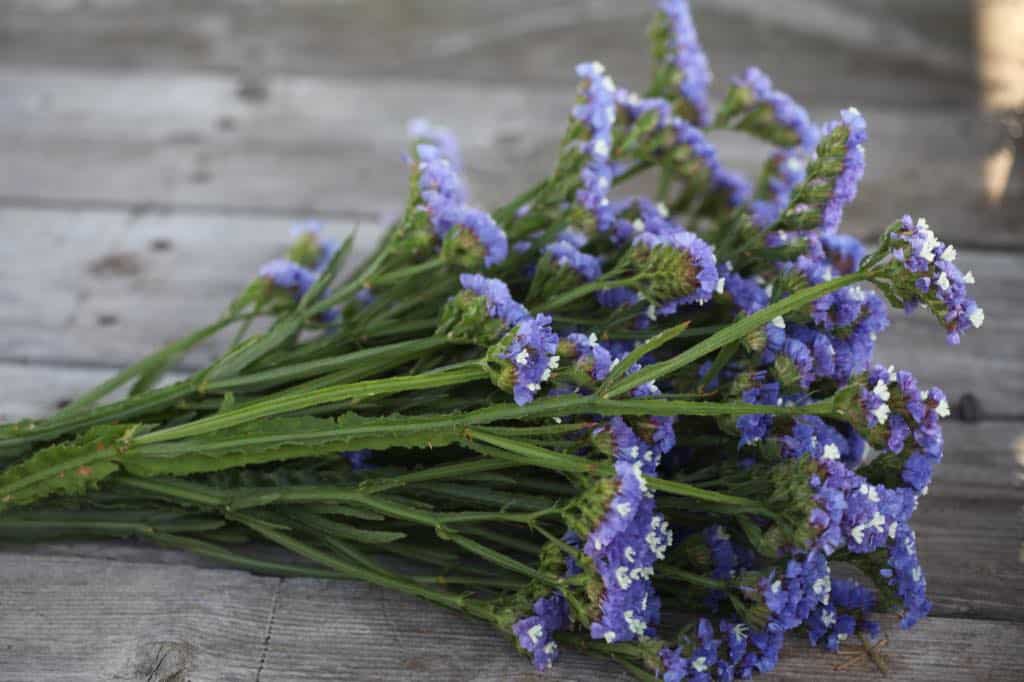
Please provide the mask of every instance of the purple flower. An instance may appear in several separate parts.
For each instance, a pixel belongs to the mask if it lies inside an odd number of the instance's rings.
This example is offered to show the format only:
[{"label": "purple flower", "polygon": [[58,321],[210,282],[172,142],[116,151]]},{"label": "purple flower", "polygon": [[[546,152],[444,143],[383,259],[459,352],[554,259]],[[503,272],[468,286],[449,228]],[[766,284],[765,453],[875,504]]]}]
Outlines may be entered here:
[{"label": "purple flower", "polygon": [[903,629],[912,627],[915,623],[930,612],[932,605],[926,595],[926,581],[917,554],[915,532],[904,524],[900,524],[896,532],[894,540],[889,550],[887,566],[880,571],[882,577],[886,579],[889,585],[896,593],[903,603],[903,613],[900,624]]},{"label": "purple flower", "polygon": [[506,234],[487,212],[462,204],[449,203],[439,211],[435,225],[435,232],[445,240],[442,250],[448,261],[460,266],[469,267],[478,266],[481,262],[484,267],[492,267],[504,261],[508,254],[508,243]]},{"label": "purple flower", "polygon": [[612,151],[612,131],[615,121],[615,85],[611,78],[606,75],[604,66],[598,62],[584,62],[576,66],[576,74],[582,80],[579,101],[573,109],[572,116],[587,128],[587,139],[579,144],[584,161],[580,174],[581,187],[576,191],[576,202],[594,217],[596,228],[604,232],[612,218],[609,206],[608,192],[610,191],[613,174],[610,160]]},{"label": "purple flower", "polygon": [[984,312],[967,293],[967,285],[975,283],[971,272],[962,273],[955,263],[957,253],[954,247],[938,240],[924,219],[920,219],[916,222],[907,214],[886,236],[882,246],[887,247],[891,262],[887,275],[876,282],[894,303],[903,304],[909,311],[919,306],[927,308],[946,329],[948,343],[959,344],[960,336],[965,330],[980,327],[984,321]]},{"label": "purple flower", "polygon": [[309,269],[287,259],[280,258],[271,260],[263,265],[259,271],[259,276],[265,279],[278,288],[292,292],[296,300],[302,297],[316,280],[316,275]]},{"label": "purple flower", "polygon": [[611,353],[602,345],[598,341],[595,334],[586,335],[578,333],[573,333],[565,336],[559,350],[563,358],[573,359],[574,367],[587,376],[595,383],[602,382],[608,375],[613,365],[613,359]]},{"label": "purple flower", "polygon": [[857,238],[851,235],[843,234],[828,234],[821,237],[822,244],[828,259],[837,273],[841,275],[851,273],[857,270],[867,251]]},{"label": "purple flower", "polygon": [[353,471],[360,471],[370,469],[374,466],[370,461],[373,454],[372,450],[362,449],[361,450],[351,451],[343,453],[348,460]]},{"label": "purple flower", "polygon": [[293,226],[290,231],[293,242],[288,255],[289,259],[307,267],[317,274],[323,270],[340,247],[337,241],[323,236],[323,225],[316,221],[308,221]]},{"label": "purple flower", "polygon": [[428,144],[437,148],[439,155],[448,160],[453,171],[457,173],[461,168],[461,156],[457,139],[453,132],[448,128],[435,125],[425,118],[413,118],[407,124],[407,136],[417,143]]},{"label": "purple flower", "polygon": [[504,380],[500,382],[502,388],[511,388],[515,402],[519,405],[524,405],[532,401],[536,394],[540,391],[541,385],[549,379],[552,371],[558,367],[560,357],[556,354],[558,345],[558,335],[550,329],[551,318],[543,313],[536,316],[523,318],[518,324],[499,345],[501,349],[496,356],[508,362],[506,372],[510,373],[511,381]]},{"label": "purple flower", "polygon": [[[752,414],[740,416],[737,420],[737,427],[740,433],[740,446],[756,443],[766,437],[773,422],[773,416],[766,414]],[[741,397],[744,402],[755,404],[774,405],[778,402],[780,395],[780,386],[776,383],[765,383],[760,386],[747,389],[743,392]]]},{"label": "purple flower", "polygon": [[654,37],[656,60],[663,62],[670,72],[672,84],[676,86],[685,115],[698,125],[707,126],[710,122],[709,97],[709,87],[712,80],[712,74],[707,57],[701,46],[691,14],[689,4],[686,0],[661,0],[658,5],[658,15],[656,20],[660,25],[661,34]]},{"label": "purple flower", "polygon": [[866,121],[855,107],[841,111],[841,121],[833,121],[825,125],[822,130],[822,137],[837,141],[843,140],[844,150],[841,161],[841,169],[833,181],[832,191],[823,208],[820,228],[823,233],[827,234],[835,232],[842,220],[844,208],[856,197],[859,184],[864,172],[865,164],[864,144],[867,140]]},{"label": "purple flower", "polygon": [[641,279],[639,288],[660,314],[673,314],[681,306],[697,303],[702,304],[711,299],[718,285],[718,274],[715,256],[710,246],[694,234],[682,229],[663,233],[642,232],[635,235],[630,251],[625,257],[631,260]]},{"label": "purple flower", "polygon": [[556,592],[547,597],[540,598],[533,605],[534,615],[519,620],[511,627],[520,647],[531,655],[536,669],[542,671],[550,668],[558,656],[558,646],[554,639],[555,632],[569,627],[568,606],[564,597]]},{"label": "purple flower", "polygon": [[770,78],[757,67],[749,67],[742,76],[733,78],[733,86],[719,114],[719,121],[737,121],[739,128],[786,147],[797,147],[807,153],[813,150],[818,140],[818,131],[812,123],[806,109],[795,102],[789,95],[774,88]]},{"label": "purple flower", "polygon": [[580,251],[578,246],[565,239],[561,239],[546,246],[544,251],[558,267],[567,268],[578,274],[585,281],[592,281],[600,277],[602,273],[600,261],[597,257]]},{"label": "purple flower", "polygon": [[807,163],[807,154],[803,150],[777,150],[765,165],[757,196],[750,204],[751,218],[755,226],[764,229],[776,223],[788,205],[793,191],[805,178]]},{"label": "purple flower", "polygon": [[512,298],[507,285],[499,279],[493,278],[488,278],[476,273],[462,273],[459,278],[460,284],[464,290],[486,299],[487,305],[487,311],[490,317],[501,321],[508,327],[512,327],[529,316],[527,309]]}]

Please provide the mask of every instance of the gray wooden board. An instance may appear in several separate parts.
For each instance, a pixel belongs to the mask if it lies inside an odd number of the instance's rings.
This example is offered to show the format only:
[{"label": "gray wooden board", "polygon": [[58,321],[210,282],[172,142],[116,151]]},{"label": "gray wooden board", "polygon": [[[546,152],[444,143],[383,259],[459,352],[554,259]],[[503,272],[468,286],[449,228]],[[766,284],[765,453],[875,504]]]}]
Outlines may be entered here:
[{"label": "gray wooden board", "polygon": [[[2,553],[0,559],[5,579],[0,611],[0,678],[3,682],[125,680],[190,680],[194,682],[237,680],[387,680],[426,679],[467,681],[629,679],[612,665],[567,652],[553,675],[537,676],[508,640],[487,626],[416,600],[355,582],[261,577],[179,564],[168,565]],[[891,680],[959,679],[1016,680],[1024,660],[1024,624],[934,617],[905,632],[887,623],[888,646],[883,650]],[[764,679],[819,680],[834,674],[836,666],[846,663],[849,679],[877,679],[880,673],[869,660],[811,651],[802,641],[793,641],[780,661],[779,673]]]},{"label": "gray wooden board", "polygon": [[[4,20],[8,30],[0,47],[0,60],[8,64],[63,66],[69,65],[155,71],[209,69],[234,73],[436,78],[483,83],[570,83],[573,63],[600,58],[625,79],[640,83],[650,69],[644,34],[655,2],[596,0],[449,0],[445,3],[399,0],[308,0],[279,3],[181,1],[171,6],[159,0],[127,0],[82,3],[63,0],[8,0]],[[692,4],[701,39],[721,84],[749,64],[762,64],[801,99],[845,103],[850,100],[940,104],[971,99],[975,88],[974,40],[970,30],[976,9],[962,0],[775,0],[769,4],[756,0],[695,0]]]},{"label": "gray wooden board", "polygon": [[[6,162],[0,172],[0,200],[21,205],[162,206],[273,212],[293,216],[309,213],[380,216],[403,205],[407,170],[400,159],[406,121],[423,114],[457,130],[465,147],[466,176],[475,190],[475,200],[489,206],[510,198],[548,173],[572,102],[573,86],[529,88],[427,80],[281,76],[270,83],[266,100],[254,104],[239,98],[233,77],[215,73],[161,73],[0,66],[0,141]],[[905,105],[868,103],[862,108],[871,125],[867,172],[858,200],[848,212],[848,230],[872,236],[906,212],[926,214],[939,231],[960,244],[1017,244],[1024,202],[1012,200],[991,208],[984,203],[982,161],[999,143],[1000,127],[978,116],[972,103],[951,103],[941,108],[912,108]],[[726,163],[753,174],[766,154],[765,147],[737,134],[713,134]],[[837,115],[837,106],[812,104],[812,113],[823,120]]]}]

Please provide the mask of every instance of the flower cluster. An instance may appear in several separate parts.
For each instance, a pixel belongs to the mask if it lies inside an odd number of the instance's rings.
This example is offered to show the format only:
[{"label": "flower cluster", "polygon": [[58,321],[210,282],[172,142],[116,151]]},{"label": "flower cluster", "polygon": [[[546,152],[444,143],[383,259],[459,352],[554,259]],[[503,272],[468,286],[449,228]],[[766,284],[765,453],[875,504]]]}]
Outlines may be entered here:
[{"label": "flower cluster", "polygon": [[711,121],[709,90],[712,79],[710,64],[700,42],[687,0],[660,0],[652,29],[652,44],[655,61],[655,87],[661,89],[666,96],[678,98],[678,107],[681,115],[699,126],[706,127]]},{"label": "flower cluster", "polygon": [[985,312],[967,293],[967,286],[975,281],[972,272],[963,273],[956,264],[957,251],[954,247],[938,240],[925,219],[914,220],[907,214],[887,234],[883,245],[892,261],[887,277],[879,282],[883,292],[897,305],[902,305],[909,311],[919,306],[929,310],[946,329],[949,344],[958,344],[963,331],[982,326]]},{"label": "flower cluster", "polygon": [[537,599],[533,606],[533,614],[516,622],[511,628],[520,647],[531,656],[535,666],[539,670],[549,669],[558,657],[558,646],[554,639],[555,633],[568,625],[568,610],[565,598],[557,593]]},{"label": "flower cluster", "polygon": [[[422,120],[411,122],[409,198],[376,253],[341,281],[339,245],[314,222],[296,226],[287,256],[267,263],[217,322],[145,359],[130,397],[87,409],[114,384],[107,382],[52,419],[0,427],[0,514],[20,506],[8,529],[84,509],[97,520],[139,518],[145,536],[172,540],[197,528],[204,540],[187,544],[211,556],[239,561],[221,541],[259,536],[304,559],[288,572],[339,572],[463,611],[501,629],[543,671],[566,645],[622,660],[665,680],[731,680],[774,669],[786,636],[798,634],[831,651],[853,635],[876,637],[875,613],[895,609],[909,628],[931,609],[911,518],[943,454],[942,418],[951,410],[940,388],[922,389],[912,374],[873,361],[876,340],[889,324],[888,306],[928,309],[953,343],[985,317],[966,289],[975,279],[956,266],[957,251],[909,216],[891,226],[874,252],[837,229],[864,173],[865,120],[852,108],[822,127],[756,67],[741,73],[717,108],[709,93],[711,73],[685,0],[660,0],[651,33],[656,63],[649,88],[618,88],[599,62],[580,63],[575,102],[550,175],[493,212],[469,205],[455,136]],[[239,328],[232,346],[208,367],[166,389],[148,389],[168,362],[227,324]],[[713,141],[720,128],[749,133],[773,145],[755,187],[723,164]],[[411,570],[398,573],[374,558],[380,550],[398,556]],[[109,487],[106,477],[124,467],[139,485]],[[840,563],[860,570],[856,580],[831,576]],[[655,195],[615,194],[624,187],[657,186]],[[89,460],[89,476],[63,466]],[[71,496],[55,508],[48,496]]]},{"label": "flower cluster", "polygon": [[809,154],[818,142],[819,131],[813,124],[805,108],[794,101],[789,95],[774,88],[771,79],[757,67],[749,67],[742,75],[734,78],[731,89],[717,116],[717,124],[722,125],[730,124],[739,129],[744,130],[784,147],[795,147]]},{"label": "flower cluster", "polygon": [[580,100],[573,109],[572,116],[587,130],[578,146],[584,160],[580,174],[580,186],[575,195],[576,202],[591,215],[597,230],[604,231],[612,218],[609,206],[609,197],[613,176],[611,160],[613,140],[612,133],[615,121],[615,84],[600,62],[588,62],[577,65],[576,74],[581,79]]}]

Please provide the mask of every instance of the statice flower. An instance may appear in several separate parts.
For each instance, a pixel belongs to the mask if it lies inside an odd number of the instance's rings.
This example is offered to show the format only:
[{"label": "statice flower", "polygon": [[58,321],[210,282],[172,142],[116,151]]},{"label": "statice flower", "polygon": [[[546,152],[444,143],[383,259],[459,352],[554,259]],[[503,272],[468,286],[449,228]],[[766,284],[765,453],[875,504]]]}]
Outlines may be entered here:
[{"label": "statice flower", "polygon": [[456,173],[460,172],[462,164],[458,141],[455,135],[449,128],[435,125],[425,118],[413,118],[407,124],[407,136],[417,143],[428,144],[434,146],[442,157],[448,160],[452,169]]},{"label": "statice flower", "polygon": [[791,204],[780,220],[787,229],[808,230],[815,229],[824,234],[832,234],[837,230],[842,220],[844,209],[856,196],[865,166],[864,144],[867,140],[867,131],[865,119],[854,107],[841,111],[841,119],[823,125],[821,139],[816,149],[816,156],[808,165],[806,181],[794,191]]},{"label": "statice flower", "polygon": [[784,149],[775,152],[766,163],[755,199],[749,203],[751,218],[755,226],[764,229],[776,223],[788,205],[793,191],[805,178],[807,165],[807,154],[799,150]]},{"label": "statice flower", "polygon": [[[739,445],[743,446],[761,441],[767,435],[774,421],[772,415],[764,414],[741,415],[737,420],[737,426],[740,436]],[[780,387],[778,383],[772,382],[765,382],[758,386],[751,387],[742,392],[741,399],[745,402],[754,404],[775,405],[780,401]]]},{"label": "statice flower", "polygon": [[293,226],[290,231],[293,242],[288,254],[289,259],[308,268],[318,274],[325,268],[340,247],[338,242],[323,235],[323,225],[315,221],[308,221]]},{"label": "statice flower", "polygon": [[703,127],[710,124],[709,87],[713,77],[707,57],[700,43],[687,0],[660,0],[651,31],[655,63],[655,85],[666,90],[671,89],[670,95],[678,98],[680,113],[691,121]]},{"label": "statice flower", "polygon": [[598,62],[585,62],[576,66],[577,77],[582,78],[579,101],[573,109],[572,116],[586,128],[586,139],[578,145],[585,161],[580,174],[581,187],[577,191],[575,197],[577,203],[592,216],[597,230],[604,231],[612,218],[608,197],[613,177],[611,158],[613,138],[612,133],[616,115],[614,82],[605,72],[604,66]]},{"label": "statice flower", "polygon": [[599,343],[595,334],[571,333],[562,338],[559,345],[558,354],[565,361],[571,361],[571,366],[563,368],[572,371],[581,377],[578,381],[587,385],[594,386],[603,381],[608,375],[613,365],[614,359],[609,350]]},{"label": "statice flower", "polygon": [[581,251],[580,247],[566,239],[561,239],[548,245],[544,249],[544,253],[557,267],[570,269],[584,281],[592,281],[600,277],[602,273],[600,260],[595,256]]},{"label": "statice flower", "polygon": [[904,524],[899,526],[888,555],[887,566],[880,571],[881,575],[903,603],[903,614],[899,625],[904,628],[910,628],[919,620],[930,612],[932,605],[926,595],[926,582],[917,553],[915,532],[908,526]]},{"label": "statice flower", "polygon": [[513,299],[505,282],[496,278],[489,278],[477,273],[462,273],[459,279],[462,289],[446,303],[442,310],[437,329],[438,334],[446,335],[453,342],[490,346],[522,321],[529,317],[529,312],[523,305]]},{"label": "statice flower", "polygon": [[499,369],[494,381],[497,386],[512,393],[516,404],[524,405],[532,401],[541,388],[542,384],[550,379],[552,372],[558,368],[560,359],[557,353],[559,337],[551,329],[551,318],[543,313],[536,316],[524,318],[497,344],[488,353],[489,357],[498,363]]},{"label": "statice flower", "polygon": [[529,316],[527,309],[512,298],[507,285],[502,280],[494,278],[488,278],[476,273],[462,273],[459,278],[460,284],[464,290],[483,298],[486,302],[486,309],[489,316],[500,321],[510,328]]},{"label": "statice flower", "polygon": [[811,121],[807,111],[787,94],[774,88],[770,78],[757,67],[749,67],[742,75],[734,78],[732,86],[718,114],[717,121],[720,125],[729,124],[785,147],[797,147],[807,153],[813,150],[818,140],[818,131]]},{"label": "statice flower", "polygon": [[350,465],[354,471],[360,471],[370,469],[374,466],[371,462],[373,451],[365,449],[351,451],[343,453],[348,460]]},{"label": "statice flower", "polygon": [[569,624],[568,606],[564,597],[558,592],[536,600],[533,606],[533,615],[520,620],[513,625],[512,630],[520,647],[531,655],[536,669],[542,671],[551,667],[558,657],[558,646],[553,637],[557,631],[567,628]]},{"label": "statice flower", "polygon": [[656,309],[658,314],[673,314],[681,305],[702,304],[710,300],[718,285],[719,280],[715,255],[710,246],[694,234],[684,230],[663,233],[641,232],[635,236],[628,253],[624,256],[639,279],[637,287]]},{"label": "statice flower", "polygon": [[505,233],[487,212],[465,205],[448,204],[439,215],[434,227],[438,235],[443,238],[442,255],[447,262],[453,265],[466,268],[492,267],[504,261],[508,255],[508,241]]},{"label": "statice flower", "polygon": [[889,258],[889,265],[875,281],[894,305],[902,305],[909,311],[918,306],[930,311],[947,330],[947,341],[951,344],[959,343],[961,334],[966,330],[980,327],[984,321],[984,312],[967,293],[967,285],[975,283],[972,272],[963,273],[955,263],[957,253],[954,247],[939,240],[924,219],[914,220],[907,214],[901,221],[889,229],[883,240],[882,250]]},{"label": "statice flower", "polygon": [[807,632],[812,646],[822,645],[828,651],[837,651],[841,642],[857,632],[865,632],[872,636],[879,632],[877,623],[867,620],[866,616],[875,609],[876,600],[873,591],[849,579],[834,579],[832,583],[831,599],[829,604],[819,605],[811,614],[806,623]]},{"label": "statice flower", "polygon": [[849,274],[856,271],[867,253],[866,249],[857,238],[851,235],[835,233],[821,236],[821,241],[824,253],[836,273],[842,275]]},{"label": "statice flower", "polygon": [[416,158],[416,181],[419,193],[428,212],[441,209],[449,203],[461,204],[467,200],[466,191],[454,165],[437,146],[430,144],[419,144],[415,146]]},{"label": "statice flower", "polygon": [[[642,488],[637,496],[627,497],[620,492],[613,500],[608,514],[599,528],[594,531],[609,539],[608,544],[599,546],[592,533],[584,550],[591,558],[602,580],[604,592],[600,600],[601,616],[591,624],[591,638],[612,642],[630,641],[638,638],[652,635],[660,616],[660,600],[651,583],[655,562],[663,558],[672,541],[672,533],[664,517],[654,511],[654,499]],[[632,511],[632,515],[617,533],[609,535],[608,531],[620,525],[618,520],[608,527],[603,524],[612,522],[610,517]],[[616,463],[616,471],[630,469],[634,470],[639,465],[621,461]],[[625,509],[625,504],[636,505],[635,511]]]},{"label": "statice flower", "polygon": [[828,603],[831,589],[831,578],[829,565],[823,553],[812,551],[803,557],[790,559],[782,572],[773,571],[767,575],[759,578],[754,588],[744,588],[748,598],[764,606],[767,612],[766,629],[773,631],[786,631],[800,626],[818,604]]},{"label": "statice flower", "polygon": [[275,287],[292,293],[297,300],[303,296],[316,280],[316,275],[309,269],[291,260],[282,258],[272,260],[260,267],[259,276],[265,279]]}]

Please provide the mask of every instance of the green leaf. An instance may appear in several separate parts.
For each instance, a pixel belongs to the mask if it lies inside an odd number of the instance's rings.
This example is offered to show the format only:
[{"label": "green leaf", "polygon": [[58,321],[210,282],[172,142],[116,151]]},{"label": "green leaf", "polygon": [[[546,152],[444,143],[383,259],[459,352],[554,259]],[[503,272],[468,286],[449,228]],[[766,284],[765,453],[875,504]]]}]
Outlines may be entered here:
[{"label": "green leaf", "polygon": [[62,443],[39,450],[25,461],[7,468],[0,475],[0,510],[12,506],[25,505],[52,495],[81,495],[98,486],[99,481],[120,469],[117,460],[126,444],[139,426],[109,425],[95,427],[73,441]]}]

